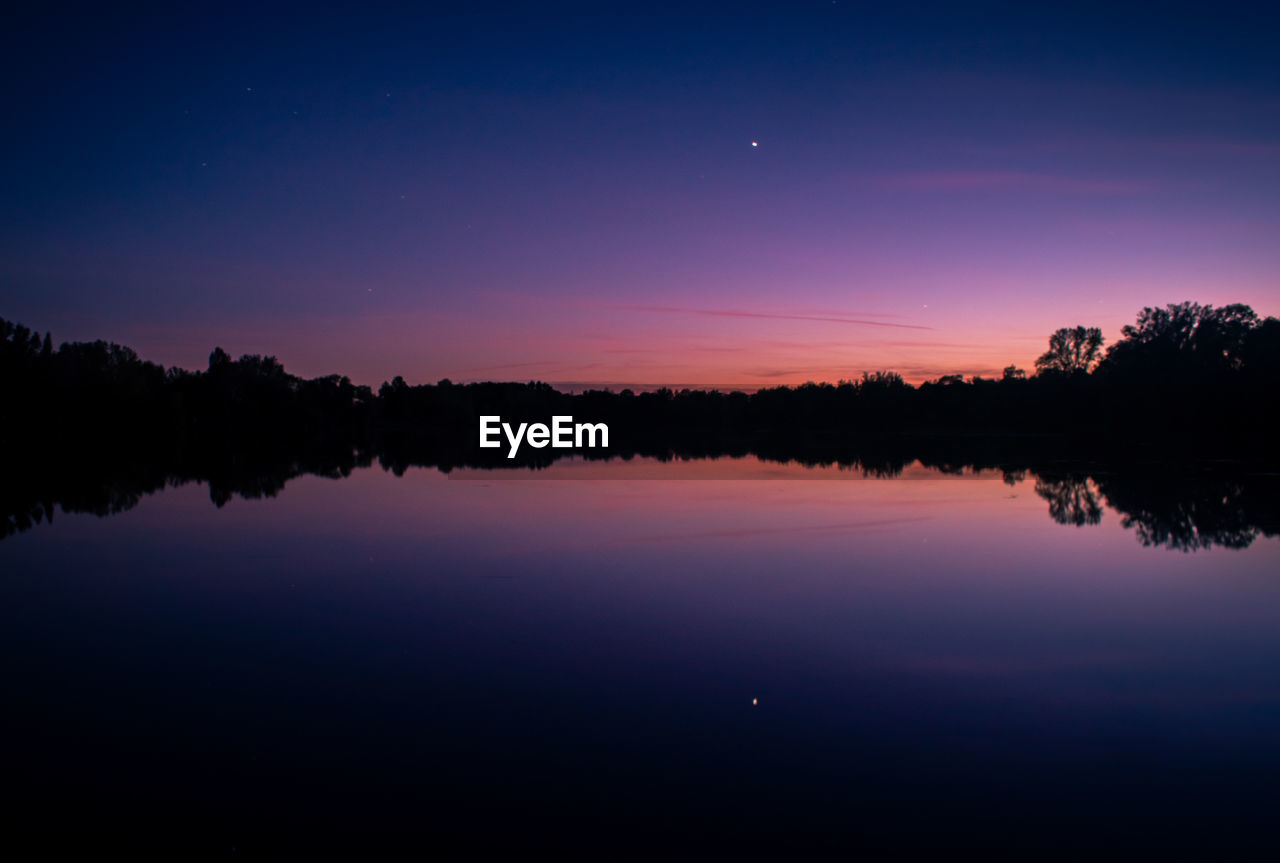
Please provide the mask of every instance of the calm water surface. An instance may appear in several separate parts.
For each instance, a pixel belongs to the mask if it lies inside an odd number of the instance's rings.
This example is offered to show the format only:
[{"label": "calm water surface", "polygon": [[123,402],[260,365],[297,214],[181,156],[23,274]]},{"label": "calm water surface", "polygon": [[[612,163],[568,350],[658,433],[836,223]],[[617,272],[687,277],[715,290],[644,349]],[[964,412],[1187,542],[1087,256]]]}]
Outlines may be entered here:
[{"label": "calm water surface", "polygon": [[1245,549],[1145,547],[1111,508],[1085,526],[1054,522],[1032,476],[1011,485],[999,473],[948,475],[914,466],[895,479],[743,461],[564,465],[539,473],[358,470],[345,480],[299,477],[275,498],[212,505],[202,483],[172,488],[111,519],[73,514],[1,542],[6,786],[23,802],[9,813],[11,836],[37,835],[51,848],[67,842],[142,847],[162,839],[217,854],[466,841],[476,851],[544,845],[619,853],[696,848],[731,852],[958,849],[1069,854],[1135,849],[1280,850],[1271,832],[1280,775],[1280,540],[1260,536]]}]

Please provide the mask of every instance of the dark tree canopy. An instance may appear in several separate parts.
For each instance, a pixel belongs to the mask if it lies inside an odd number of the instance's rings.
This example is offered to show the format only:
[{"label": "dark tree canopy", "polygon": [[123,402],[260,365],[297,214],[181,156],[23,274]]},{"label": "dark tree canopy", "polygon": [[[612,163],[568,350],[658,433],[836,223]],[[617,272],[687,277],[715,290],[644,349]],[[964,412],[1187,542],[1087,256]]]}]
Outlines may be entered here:
[{"label": "dark tree canopy", "polygon": [[1103,338],[1100,328],[1077,326],[1073,328],[1061,328],[1050,337],[1048,350],[1035,361],[1037,370],[1042,373],[1056,373],[1073,374],[1090,372],[1099,359]]},{"label": "dark tree canopy", "polygon": [[1160,373],[1167,376],[1184,376],[1240,369],[1248,355],[1253,335],[1262,323],[1255,312],[1247,305],[1233,304],[1217,308],[1192,302],[1185,302],[1160,308],[1145,307],[1139,314],[1136,323],[1122,329],[1124,338],[1108,350],[1105,366],[1108,370],[1146,374]]}]

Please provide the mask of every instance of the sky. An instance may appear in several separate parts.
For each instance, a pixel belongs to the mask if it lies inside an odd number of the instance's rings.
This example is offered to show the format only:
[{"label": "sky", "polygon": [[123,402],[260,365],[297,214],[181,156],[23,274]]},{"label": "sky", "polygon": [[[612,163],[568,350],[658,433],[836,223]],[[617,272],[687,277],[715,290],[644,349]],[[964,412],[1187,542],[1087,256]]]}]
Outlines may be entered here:
[{"label": "sky", "polygon": [[68,340],[110,339],[162,364],[202,369],[212,348],[273,355],[304,377],[338,373],[372,386],[399,374],[408,381],[543,380],[569,390],[592,386],[744,388],[857,378],[865,371],[894,369],[913,382],[948,374],[996,376],[1009,363],[1029,369],[1059,326],[1100,326],[1109,345],[1145,305],[1246,302],[1262,315],[1280,314],[1280,14],[1265,5],[869,4],[823,0],[780,4],[423,4],[417,9],[314,5],[21,12],[0,34],[6,133],[0,139],[0,316]]}]

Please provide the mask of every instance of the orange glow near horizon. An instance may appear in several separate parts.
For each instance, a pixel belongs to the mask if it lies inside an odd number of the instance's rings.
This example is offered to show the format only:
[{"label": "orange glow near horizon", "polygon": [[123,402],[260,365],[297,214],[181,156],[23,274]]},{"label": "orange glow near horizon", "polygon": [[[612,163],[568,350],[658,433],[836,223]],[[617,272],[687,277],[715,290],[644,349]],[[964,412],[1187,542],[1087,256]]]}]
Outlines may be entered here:
[{"label": "orange glow near horizon", "polygon": [[[648,390],[664,387],[754,391],[764,387],[858,380],[864,372],[895,371],[912,385],[952,374],[998,378],[1009,364],[1033,374],[1035,358],[1044,351],[1049,334],[1060,326],[1102,326],[1107,345],[1115,343],[1143,305],[1164,305],[1144,295],[1095,302],[1091,311],[1069,302],[1059,307],[1041,302],[1011,307],[998,318],[982,305],[943,298],[908,309],[905,303],[882,302],[873,312],[828,306],[753,302],[626,305],[556,302],[498,295],[450,309],[344,317],[314,316],[288,327],[266,318],[254,327],[136,327],[117,333],[67,333],[71,338],[107,338],[134,347],[145,359],[186,368],[204,368],[215,344],[235,356],[251,353],[277,356],[290,372],[306,377],[338,373],[375,388],[398,374],[411,384],[433,383],[445,377],[457,383],[541,380],[566,391],[599,388]],[[1262,316],[1276,311],[1264,295],[1244,296]],[[1217,306],[1242,299],[1220,291],[1207,300]]]}]

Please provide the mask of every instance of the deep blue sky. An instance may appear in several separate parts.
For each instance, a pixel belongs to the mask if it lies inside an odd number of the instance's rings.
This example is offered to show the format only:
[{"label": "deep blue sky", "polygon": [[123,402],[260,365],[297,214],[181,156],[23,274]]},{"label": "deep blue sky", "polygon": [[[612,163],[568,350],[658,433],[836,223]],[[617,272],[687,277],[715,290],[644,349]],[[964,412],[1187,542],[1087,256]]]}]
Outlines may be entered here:
[{"label": "deep blue sky", "polygon": [[949,372],[990,373],[1011,361],[1027,366],[1056,326],[1102,325],[1110,342],[1143,304],[1247,301],[1263,314],[1280,314],[1280,71],[1276,13],[1252,7],[869,5],[829,1],[778,5],[482,5],[402,10],[283,8],[31,13],[4,27],[6,128],[0,179],[0,315],[68,339],[111,338],[161,362],[201,366],[211,347],[275,354],[299,374],[348,373],[359,381],[500,378],[600,383],[745,385],[847,377],[870,368],[895,367],[914,379]]}]

